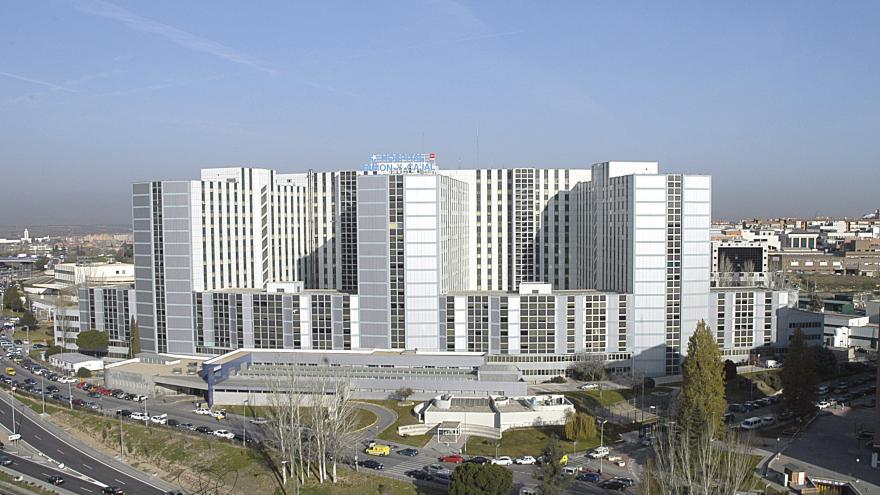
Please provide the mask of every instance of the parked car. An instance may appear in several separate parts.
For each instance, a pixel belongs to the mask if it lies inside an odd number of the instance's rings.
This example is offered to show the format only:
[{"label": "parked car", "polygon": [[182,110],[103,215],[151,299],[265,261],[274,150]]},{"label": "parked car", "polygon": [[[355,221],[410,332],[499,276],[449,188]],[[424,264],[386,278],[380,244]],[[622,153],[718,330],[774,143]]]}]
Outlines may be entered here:
[{"label": "parked car", "polygon": [[577,387],[581,390],[594,390],[599,388],[599,385],[595,383],[587,383]]},{"label": "parked car", "polygon": [[608,490],[612,490],[621,491],[627,488],[626,484],[616,479],[606,480],[607,481],[600,482],[598,486],[604,489]]},{"label": "parked car", "polygon": [[761,418],[757,417],[753,417],[743,420],[740,424],[740,429],[747,430],[751,430],[756,429],[763,426],[763,422]]},{"label": "parked car", "polygon": [[630,478],[620,477],[615,477],[610,481],[614,481],[619,482],[625,485],[625,487],[631,487],[635,485],[635,481],[634,480]]},{"label": "parked car", "polygon": [[213,430],[212,429],[205,426],[197,426],[194,431],[205,434],[212,434]]},{"label": "parked car", "polygon": [[213,432],[213,435],[219,437],[229,439],[234,439],[235,435],[231,432],[230,431],[221,429],[222,430],[217,430]]},{"label": "parked car", "polygon": [[774,424],[776,422],[776,418],[772,416],[761,416],[762,426],[766,426]]},{"label": "parked car", "polygon": [[133,411],[125,409],[120,409],[116,411],[116,414],[121,416],[124,417],[131,417],[133,413]]},{"label": "parked car", "polygon": [[523,456],[516,458],[514,462],[517,464],[524,465],[532,465],[537,463],[536,459],[532,456],[525,455],[527,456]]},{"label": "parked car", "polygon": [[433,479],[433,475],[430,473],[423,470],[411,470],[404,473],[407,477],[409,477],[419,481],[429,481]]},{"label": "parked car", "polygon": [[825,409],[832,406],[831,402],[827,400],[822,400],[817,403],[816,405],[821,411],[821,409]]},{"label": "parked car", "polygon": [[167,414],[163,414],[159,415],[155,415],[151,417],[150,418],[150,422],[163,425],[167,424]]},{"label": "parked car", "polygon": [[441,457],[438,459],[442,462],[453,463],[462,463],[466,460],[460,455],[456,454],[449,454]]},{"label": "parked car", "polygon": [[588,472],[582,473],[577,475],[575,479],[579,481],[596,483],[600,481],[602,477],[598,473],[594,472]]},{"label": "parked car", "polygon": [[368,460],[360,461],[360,465],[371,469],[380,470],[384,469],[384,465],[382,463],[372,459],[366,459]]},{"label": "parked car", "polygon": [[406,449],[399,450],[397,453],[401,455],[409,457],[413,457],[417,456],[419,453],[418,449],[412,448],[404,448]]},{"label": "parked car", "polygon": [[148,415],[142,412],[136,411],[131,413],[130,417],[132,420],[143,421],[147,421],[150,419]]},{"label": "parked car", "polygon": [[502,456],[492,460],[492,464],[495,464],[503,466],[508,466],[513,464],[513,460],[508,456]]},{"label": "parked car", "polygon": [[186,430],[193,431],[196,429],[192,423],[181,423],[177,425],[175,427]]},{"label": "parked car", "polygon": [[609,447],[602,446],[594,449],[589,452],[587,456],[593,459],[597,459],[605,457],[609,455],[610,451]]},{"label": "parked car", "polygon": [[263,425],[268,423],[268,422],[265,418],[259,417],[254,417],[254,418],[250,420],[250,423],[257,425]]},{"label": "parked car", "polygon": [[166,425],[170,427],[178,427],[180,423],[177,420],[173,419],[167,419]]},{"label": "parked car", "polygon": [[491,461],[487,457],[481,456],[470,457],[466,462],[481,465],[489,464]]},{"label": "parked car", "polygon": [[198,415],[210,415],[211,413],[210,409],[204,408],[198,408],[193,410],[194,413]]}]

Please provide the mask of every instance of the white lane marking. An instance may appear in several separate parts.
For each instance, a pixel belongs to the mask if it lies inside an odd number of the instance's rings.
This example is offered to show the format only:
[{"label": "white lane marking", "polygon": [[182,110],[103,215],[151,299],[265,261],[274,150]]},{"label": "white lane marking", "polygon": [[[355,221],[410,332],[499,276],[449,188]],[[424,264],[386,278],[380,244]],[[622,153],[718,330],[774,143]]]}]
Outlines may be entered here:
[{"label": "white lane marking", "polygon": [[83,463],[83,466],[88,469],[93,470],[93,468],[87,464]]},{"label": "white lane marking", "polygon": [[39,440],[42,440],[42,438],[35,434],[33,435],[34,437],[35,438]]},{"label": "white lane marking", "polygon": [[118,479],[113,479],[117,482],[124,485],[125,484],[127,484],[123,481]]},{"label": "white lane marking", "polygon": [[90,493],[93,491],[85,487],[80,487],[81,489]]},{"label": "white lane marking", "polygon": [[59,454],[64,455],[64,452],[59,449],[56,449],[56,450]]}]

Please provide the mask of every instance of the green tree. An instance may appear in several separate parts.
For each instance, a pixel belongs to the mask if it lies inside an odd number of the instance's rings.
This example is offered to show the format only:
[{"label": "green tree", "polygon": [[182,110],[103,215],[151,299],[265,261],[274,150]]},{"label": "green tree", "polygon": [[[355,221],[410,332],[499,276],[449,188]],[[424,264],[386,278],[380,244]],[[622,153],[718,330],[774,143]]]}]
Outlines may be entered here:
[{"label": "green tree", "polygon": [[39,271],[44,271],[48,262],[48,258],[44,257],[39,257],[35,262],[35,269]]},{"label": "green tree", "polygon": [[130,328],[131,330],[129,348],[130,346],[130,357],[134,357],[141,352],[141,345],[139,337],[139,333],[137,324],[134,318],[132,318],[130,324]]},{"label": "green tree", "polygon": [[705,321],[700,321],[688,344],[688,353],[682,369],[682,386],[679,401],[678,419],[687,435],[692,438],[700,432],[709,430],[718,431],[726,408],[724,379],[720,350]]},{"label": "green tree", "polygon": [[453,473],[448,495],[507,495],[513,487],[512,471],[502,466],[489,464],[480,465],[473,463],[465,463],[457,467]]},{"label": "green tree", "polygon": [[732,360],[728,359],[724,361],[723,367],[724,377],[726,382],[729,383],[733,381],[737,378],[738,374],[738,370],[735,363]]},{"label": "green tree", "polygon": [[540,471],[535,475],[539,477],[541,483],[539,487],[541,495],[562,495],[572,480],[565,476],[561,462],[562,457],[564,454],[557,437],[554,434],[548,441],[545,449]]},{"label": "green tree", "polygon": [[814,412],[817,395],[818,377],[814,360],[814,353],[806,344],[804,334],[800,329],[796,329],[789,343],[784,366],[781,373],[783,392],[783,405],[797,417],[804,417]]},{"label": "green tree", "polygon": [[595,418],[585,413],[578,412],[568,415],[564,430],[566,439],[570,441],[595,439],[597,435],[596,422]]},{"label": "green tree", "polygon": [[92,377],[92,372],[86,368],[84,367],[80,367],[77,371],[77,377],[82,378],[88,378]]},{"label": "green tree", "polygon": [[812,359],[815,364],[816,373],[820,377],[827,377],[834,376],[837,372],[838,362],[832,350],[823,346],[810,346],[810,351],[813,355]]},{"label": "green tree", "polygon": [[109,335],[105,332],[94,330],[88,330],[78,334],[76,343],[81,352],[91,352],[95,353],[100,352],[105,352],[109,344]]},{"label": "green tree", "polygon": [[37,328],[39,325],[39,323],[34,315],[30,310],[26,310],[22,316],[20,320],[20,325],[29,327],[32,330]]},{"label": "green tree", "polygon": [[21,293],[15,285],[6,288],[3,294],[3,307],[15,312],[22,312],[24,309],[24,305],[22,301]]},{"label": "green tree", "polygon": [[45,357],[48,359],[50,356],[64,352],[63,348],[57,345],[53,345],[44,352]]}]

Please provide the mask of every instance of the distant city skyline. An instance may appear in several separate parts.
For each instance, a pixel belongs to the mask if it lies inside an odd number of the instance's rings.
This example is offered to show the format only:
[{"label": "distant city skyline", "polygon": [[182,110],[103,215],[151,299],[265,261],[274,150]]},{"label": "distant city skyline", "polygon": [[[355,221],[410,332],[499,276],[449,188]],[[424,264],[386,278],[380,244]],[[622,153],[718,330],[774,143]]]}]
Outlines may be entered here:
[{"label": "distant city skyline", "polygon": [[207,167],[254,166],[286,171],[355,169],[376,152],[437,152],[437,164],[444,169],[502,167],[584,168],[605,160],[657,160],[662,170],[713,175],[713,219],[823,215],[856,217],[876,210],[880,144],[875,136],[880,112],[880,68],[869,62],[880,48],[880,35],[873,23],[880,13],[878,2],[778,2],[759,4],[557,2],[537,3],[432,1],[371,4],[329,3],[312,4],[264,3],[257,9],[232,2],[154,2],[62,0],[0,6],[0,170],[4,183],[0,225],[129,224],[131,183],[141,180],[188,178]]}]

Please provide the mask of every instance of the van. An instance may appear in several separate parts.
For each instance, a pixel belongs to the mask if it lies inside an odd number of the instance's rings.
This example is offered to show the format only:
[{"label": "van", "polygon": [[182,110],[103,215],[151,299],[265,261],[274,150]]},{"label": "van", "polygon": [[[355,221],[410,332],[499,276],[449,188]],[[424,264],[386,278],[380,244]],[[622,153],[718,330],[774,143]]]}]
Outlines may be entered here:
[{"label": "van", "polygon": [[6,371],[6,374],[10,376],[14,376],[16,375],[16,371],[15,369],[11,367],[7,367],[5,371]]},{"label": "van", "polygon": [[563,474],[567,476],[574,476],[578,473],[578,469],[579,468],[567,466],[563,468]]},{"label": "van", "polygon": [[740,424],[740,428],[744,430],[752,430],[758,428],[764,424],[763,420],[757,417],[753,417],[743,420]]},{"label": "van", "polygon": [[390,453],[390,446],[386,445],[379,444],[375,444],[365,449],[365,453],[369,455],[378,456],[388,456]]}]

